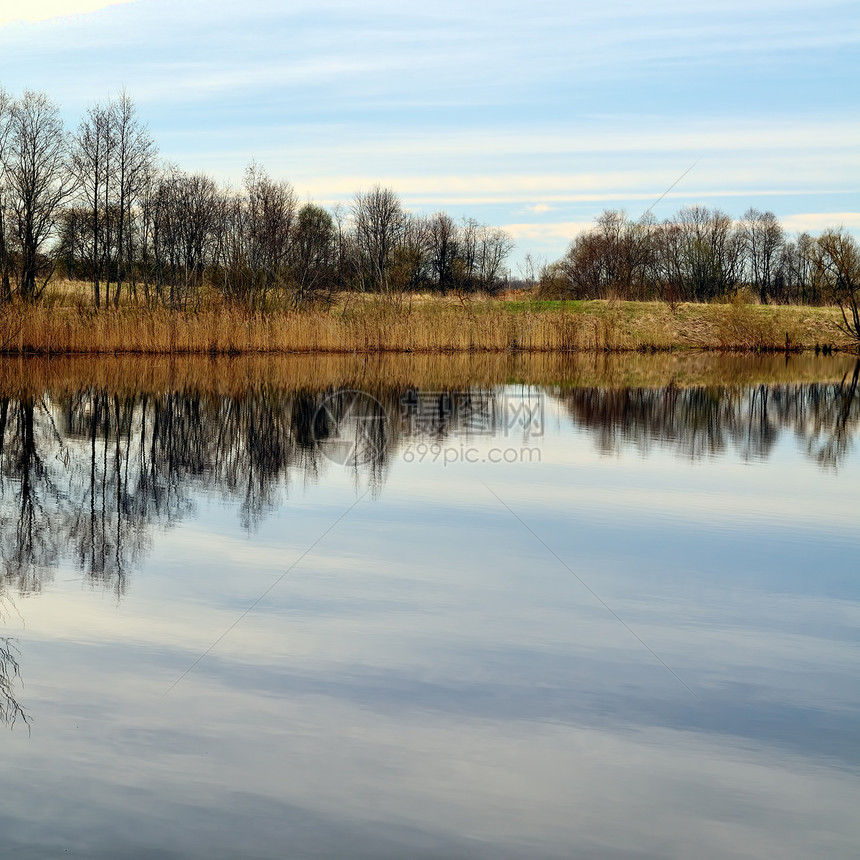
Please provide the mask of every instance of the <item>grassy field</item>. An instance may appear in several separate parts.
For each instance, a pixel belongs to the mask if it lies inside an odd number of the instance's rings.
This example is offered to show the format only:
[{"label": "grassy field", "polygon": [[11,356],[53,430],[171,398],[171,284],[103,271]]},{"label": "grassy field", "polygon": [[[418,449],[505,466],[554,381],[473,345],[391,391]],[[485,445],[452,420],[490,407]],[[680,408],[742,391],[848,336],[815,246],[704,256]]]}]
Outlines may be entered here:
[{"label": "grassy field", "polygon": [[331,306],[301,310],[248,311],[211,300],[198,311],[174,311],[125,304],[118,309],[95,311],[86,302],[88,294],[77,285],[63,284],[49,291],[46,302],[34,305],[11,304],[0,309],[0,351],[6,354],[177,354],[463,352],[544,352],[713,350],[759,352],[808,350],[823,347],[847,350],[855,347],[838,326],[838,309],[746,304],[678,304],[673,307],[661,302],[554,302],[511,299],[410,296],[396,303],[371,296],[344,296]]}]

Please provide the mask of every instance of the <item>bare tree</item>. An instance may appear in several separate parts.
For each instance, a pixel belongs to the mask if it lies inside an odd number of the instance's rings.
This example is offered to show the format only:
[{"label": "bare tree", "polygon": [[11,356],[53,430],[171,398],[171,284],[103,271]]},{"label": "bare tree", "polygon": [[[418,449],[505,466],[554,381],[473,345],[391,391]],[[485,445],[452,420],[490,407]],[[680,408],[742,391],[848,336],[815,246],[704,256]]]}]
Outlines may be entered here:
[{"label": "bare tree", "polygon": [[415,292],[422,288],[429,278],[430,239],[427,218],[407,214],[404,220],[402,232],[394,251],[390,274],[390,283],[396,296],[401,296],[407,292]]},{"label": "bare tree", "polygon": [[92,257],[90,243],[92,237],[90,211],[86,206],[66,206],[60,217],[57,256],[62,268],[62,273],[69,279],[91,278],[90,262]]},{"label": "bare tree", "polygon": [[743,256],[742,242],[736,231],[734,223],[730,216],[720,210],[701,206],[683,207],[676,217],[681,228],[686,279],[695,300],[706,301],[724,296],[735,289],[738,283]]},{"label": "bare tree", "polygon": [[11,117],[12,99],[4,89],[0,86],[0,302],[8,301],[11,297],[10,272],[11,263],[7,238],[7,213],[6,209],[7,191],[7,176],[6,171],[7,149],[7,142],[11,125]]},{"label": "bare tree", "polygon": [[495,288],[502,274],[502,266],[514,245],[512,238],[504,230],[485,226],[479,231],[479,245],[476,275],[479,286],[484,289],[491,290]]},{"label": "bare tree", "polygon": [[465,217],[461,221],[460,234],[460,245],[459,252],[456,257],[454,269],[455,273],[454,282],[455,288],[462,290],[471,290],[475,288],[475,275],[478,263],[479,249],[479,234],[482,226],[475,218]]},{"label": "bare tree", "polygon": [[248,299],[252,306],[263,306],[269,291],[285,284],[287,280],[291,236],[296,208],[295,192],[289,182],[273,180],[263,168],[253,163],[246,170],[245,176],[247,245],[249,262],[253,278],[253,284]]},{"label": "bare tree", "polygon": [[167,168],[153,167],[147,174],[142,184],[139,205],[139,216],[136,220],[136,241],[138,248],[138,263],[141,269],[144,296],[146,304],[154,304],[163,300],[164,278],[164,268],[160,242],[161,224],[163,205],[163,189]]},{"label": "bare tree", "polygon": [[343,288],[349,284],[350,275],[353,270],[356,257],[354,237],[350,231],[348,207],[341,203],[337,203],[331,208],[334,230],[334,273],[335,285],[339,288]]},{"label": "bare tree", "polygon": [[[21,258],[19,280],[19,290],[23,300],[32,301],[38,294],[36,283],[40,267],[39,256],[48,240],[53,236],[62,204],[68,199],[74,187],[73,177],[68,168],[66,137],[58,107],[43,93],[26,90],[12,105],[5,163],[5,171],[14,229]],[[43,288],[50,276],[50,270],[41,287]]]},{"label": "bare tree", "polygon": [[780,251],[784,243],[784,232],[773,212],[763,212],[751,207],[742,216],[740,228],[751,276],[752,286],[757,290],[762,304],[766,304],[772,289]]},{"label": "bare tree", "polygon": [[520,284],[527,290],[534,290],[538,285],[547,266],[546,260],[541,258],[535,258],[532,254],[527,253],[521,262],[517,266]]},{"label": "bare tree", "polygon": [[117,219],[116,230],[116,277],[113,302],[118,307],[123,281],[131,267],[133,252],[131,223],[134,207],[137,203],[156,156],[156,146],[147,128],[139,120],[135,103],[124,89],[115,102],[111,103],[109,117],[113,140],[116,152],[114,157]]},{"label": "bare tree", "polygon": [[824,287],[825,295],[839,305],[843,321],[840,327],[856,341],[860,342],[860,244],[843,228],[826,230],[817,240],[816,275]]},{"label": "bare tree", "polygon": [[397,194],[391,189],[376,185],[369,191],[356,194],[352,204],[352,212],[357,250],[359,255],[359,269],[357,273],[360,287],[364,289],[390,293],[393,285],[389,276],[394,259],[395,249],[402,238],[406,223],[406,217]]},{"label": "bare tree", "polygon": [[431,277],[437,289],[443,291],[451,289],[454,285],[455,262],[459,251],[460,243],[458,227],[450,216],[444,212],[438,212],[428,220],[428,233],[430,248],[430,261]]},{"label": "bare tree", "polygon": [[794,249],[788,269],[790,281],[798,290],[802,301],[812,303],[820,303],[822,299],[820,292],[816,286],[814,277],[816,241],[808,232],[801,232],[793,243]]},{"label": "bare tree", "polygon": [[217,287],[223,296],[230,301],[241,301],[247,295],[249,278],[246,220],[246,209],[242,197],[231,188],[222,188],[216,196],[213,234],[215,266],[217,270]]},{"label": "bare tree", "polygon": [[629,221],[624,211],[606,210],[597,218],[595,228],[578,236],[571,244],[562,266],[577,297],[605,298],[612,295],[630,298],[631,286],[638,273],[638,263],[636,226]]},{"label": "bare tree", "polygon": [[[180,303],[185,308],[192,299],[196,302],[199,297],[199,289],[203,285],[204,271],[211,249],[217,211],[217,189],[213,180],[204,174],[178,174],[172,187],[172,210],[170,214],[174,242],[178,241],[178,247],[173,250],[178,253],[179,270],[182,276]],[[172,304],[176,305],[176,295],[172,299]]]},{"label": "bare tree", "polygon": [[97,104],[89,109],[72,140],[71,163],[82,205],[88,213],[90,239],[88,243],[89,263],[93,287],[93,298],[96,309],[101,306],[101,281],[107,250],[108,238],[106,228],[108,213],[106,206],[109,182],[109,151],[112,145],[110,110]]},{"label": "bare tree", "polygon": [[654,279],[660,294],[670,305],[673,311],[679,302],[691,298],[685,276],[683,233],[679,224],[672,220],[667,220],[656,228],[653,234],[654,248],[653,267]]},{"label": "bare tree", "polygon": [[326,291],[332,291],[335,256],[335,226],[332,217],[324,208],[308,203],[299,210],[292,242],[292,275],[295,288],[294,301],[296,305],[302,304]]}]

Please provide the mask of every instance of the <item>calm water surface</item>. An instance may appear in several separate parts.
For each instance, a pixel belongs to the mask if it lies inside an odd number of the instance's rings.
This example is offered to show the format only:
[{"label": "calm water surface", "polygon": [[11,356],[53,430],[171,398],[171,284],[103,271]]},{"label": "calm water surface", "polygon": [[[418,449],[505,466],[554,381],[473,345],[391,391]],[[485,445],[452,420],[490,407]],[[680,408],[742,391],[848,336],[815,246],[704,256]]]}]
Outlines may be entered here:
[{"label": "calm water surface", "polygon": [[224,369],[172,385],[130,375],[20,367],[0,384],[0,514],[2,714],[13,727],[0,731],[5,790],[0,801],[1,855],[18,858],[726,858],[854,858],[860,850],[860,480],[860,397],[854,360],[732,362],[723,382],[715,359],[706,385],[679,383],[677,374],[631,388],[599,370],[536,382],[505,373],[445,384],[446,367],[384,376],[307,373],[297,382],[266,381]]}]

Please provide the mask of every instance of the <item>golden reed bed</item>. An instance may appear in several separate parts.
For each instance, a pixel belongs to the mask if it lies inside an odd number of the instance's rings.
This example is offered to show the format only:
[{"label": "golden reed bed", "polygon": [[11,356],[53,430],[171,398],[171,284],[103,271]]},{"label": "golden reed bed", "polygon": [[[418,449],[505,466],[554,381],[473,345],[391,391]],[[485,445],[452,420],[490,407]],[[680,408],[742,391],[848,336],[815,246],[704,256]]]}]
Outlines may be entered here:
[{"label": "golden reed bed", "polygon": [[190,313],[132,306],[98,312],[69,306],[13,305],[0,309],[0,351],[6,354],[229,354],[280,353],[491,352],[660,351],[678,349],[759,351],[813,349],[817,346],[851,349],[851,341],[837,327],[838,310],[826,308],[683,304],[672,308],[663,303],[587,302],[558,306],[487,299],[460,303],[445,299],[429,299],[398,307],[366,301],[320,310],[250,313],[227,306]]}]

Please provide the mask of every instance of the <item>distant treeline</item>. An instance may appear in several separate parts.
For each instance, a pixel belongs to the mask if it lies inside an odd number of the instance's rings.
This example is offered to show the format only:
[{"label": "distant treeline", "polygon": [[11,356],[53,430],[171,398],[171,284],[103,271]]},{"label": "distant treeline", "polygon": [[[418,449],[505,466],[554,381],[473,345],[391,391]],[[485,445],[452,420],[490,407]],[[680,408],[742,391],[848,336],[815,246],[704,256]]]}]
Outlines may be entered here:
[{"label": "distant treeline", "polygon": [[260,165],[250,164],[239,189],[222,186],[203,173],[189,173],[159,161],[157,146],[127,93],[89,109],[74,132],[66,132],[57,105],[43,93],[27,91],[15,99],[0,89],[0,302],[16,296],[28,301],[38,298],[53,273],[91,282],[94,306],[117,305],[130,295],[142,304],[195,308],[205,290],[214,290],[228,300],[263,309],[273,298],[299,305],[343,289],[398,294],[412,290],[494,290],[505,276],[504,263],[514,244],[505,232],[468,218],[457,221],[443,211],[428,217],[406,213],[395,191],[379,186],[357,193],[349,205],[328,210],[311,202],[301,204],[288,181],[272,179]]},{"label": "distant treeline", "polygon": [[545,296],[579,298],[662,299],[669,302],[726,300],[745,290],[762,303],[803,304],[841,304],[848,314],[847,321],[859,332],[856,300],[860,291],[860,246],[844,229],[828,229],[816,238],[805,232],[790,238],[774,214],[750,208],[737,220],[718,209],[689,205],[659,224],[651,215],[635,222],[619,211],[604,211],[593,228],[578,234],[562,259],[544,268],[539,285]]}]

